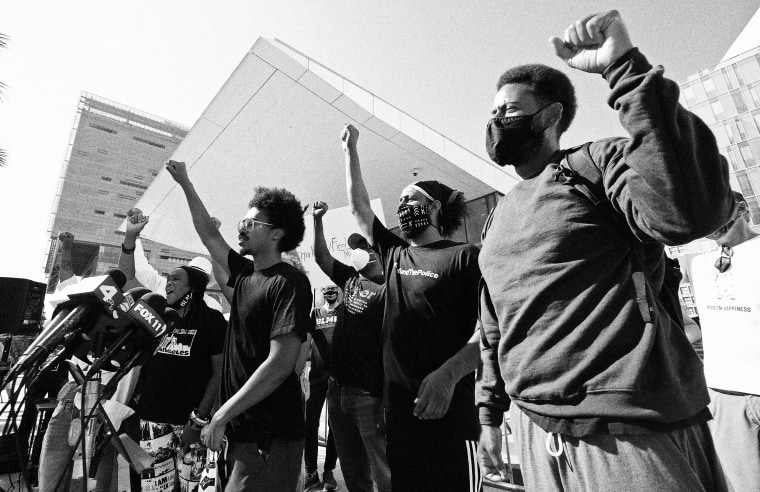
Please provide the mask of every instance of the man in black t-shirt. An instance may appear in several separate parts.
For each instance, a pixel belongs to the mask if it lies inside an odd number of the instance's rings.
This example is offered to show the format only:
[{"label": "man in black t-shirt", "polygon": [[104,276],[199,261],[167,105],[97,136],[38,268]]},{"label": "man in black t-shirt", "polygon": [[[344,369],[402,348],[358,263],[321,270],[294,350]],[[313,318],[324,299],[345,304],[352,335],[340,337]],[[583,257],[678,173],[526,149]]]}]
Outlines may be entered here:
[{"label": "man in black t-shirt", "polygon": [[343,287],[344,297],[332,338],[330,357],[330,382],[327,393],[330,427],[334,435],[343,474],[348,489],[353,492],[372,492],[374,483],[378,492],[388,492],[392,490],[383,429],[381,334],[385,293],[382,269],[376,255],[370,248],[365,238],[358,234],[351,234],[348,239],[353,268],[338,261],[330,254],[324,236],[322,218],[329,207],[322,201],[313,203],[315,261],[320,268],[333,282]]},{"label": "man in black t-shirt", "polygon": [[[298,378],[294,371],[301,346],[312,323],[309,314],[312,296],[308,279],[302,272],[282,261],[281,252],[294,249],[302,241],[305,228],[301,203],[286,189],[256,188],[246,216],[238,225],[240,253],[233,251],[221,236],[189,179],[184,162],[168,161],[166,168],[185,193],[196,230],[214,260],[229,273],[234,286],[229,325],[225,342],[220,393],[220,407],[201,433],[201,439],[211,450],[220,450],[224,436],[229,440],[226,456],[228,482],[224,491],[296,491],[301,470],[304,430],[303,399]],[[253,261],[244,258],[242,254],[251,254]]]},{"label": "man in black t-shirt", "polygon": [[[322,288],[322,294],[325,301],[323,305],[313,308],[311,314],[315,324],[315,330],[312,334],[309,379],[309,395],[306,405],[306,429],[304,459],[306,470],[306,476],[304,482],[304,490],[320,483],[318,471],[318,447],[320,422],[326,396],[330,374],[330,349],[334,330],[338,320],[340,303],[339,298],[339,288],[335,285],[327,285]],[[333,474],[337,459],[337,452],[332,431],[328,426],[325,458],[323,468],[323,478],[322,482],[325,490],[335,490],[338,486]]]},{"label": "man in black t-shirt", "polygon": [[379,221],[370,207],[370,199],[362,178],[357,150],[358,129],[348,124],[342,134],[345,157],[349,205],[363,234],[380,256],[385,276],[386,292],[383,326],[383,356],[387,435],[387,452],[394,492],[415,491],[480,491],[481,477],[476,461],[476,450],[479,428],[474,400],[474,371],[477,366],[479,336],[475,330],[477,317],[478,249],[474,246],[443,239],[462,224],[466,208],[462,194],[436,181],[420,181],[403,188],[397,212],[401,230],[407,242],[390,233]]}]

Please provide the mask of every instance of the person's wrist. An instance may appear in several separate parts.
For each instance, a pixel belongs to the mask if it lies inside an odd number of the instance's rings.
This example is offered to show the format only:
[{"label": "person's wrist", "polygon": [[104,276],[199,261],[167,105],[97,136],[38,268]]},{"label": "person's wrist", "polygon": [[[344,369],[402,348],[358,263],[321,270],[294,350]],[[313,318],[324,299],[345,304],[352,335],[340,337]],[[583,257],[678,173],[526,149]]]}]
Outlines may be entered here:
[{"label": "person's wrist", "polygon": [[191,412],[187,425],[194,429],[199,430],[201,429],[210,423],[210,416],[200,416],[195,408]]},{"label": "person's wrist", "polygon": [[227,417],[225,408],[219,408],[213,415],[210,419],[209,425],[215,425],[225,426],[232,418],[232,416]]},{"label": "person's wrist", "polygon": [[121,248],[123,253],[126,254],[132,254],[134,253],[136,249],[136,245],[134,243],[131,247],[127,245],[124,243],[122,243]]}]

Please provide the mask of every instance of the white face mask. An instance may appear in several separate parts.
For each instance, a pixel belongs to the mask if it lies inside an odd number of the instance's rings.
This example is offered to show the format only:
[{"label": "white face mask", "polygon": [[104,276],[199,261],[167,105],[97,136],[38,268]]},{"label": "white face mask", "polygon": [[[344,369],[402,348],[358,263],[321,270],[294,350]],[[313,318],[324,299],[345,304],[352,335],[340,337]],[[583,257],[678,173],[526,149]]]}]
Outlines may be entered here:
[{"label": "white face mask", "polygon": [[351,251],[350,260],[353,266],[358,272],[365,268],[370,262],[370,254],[366,251],[362,249],[355,249]]}]

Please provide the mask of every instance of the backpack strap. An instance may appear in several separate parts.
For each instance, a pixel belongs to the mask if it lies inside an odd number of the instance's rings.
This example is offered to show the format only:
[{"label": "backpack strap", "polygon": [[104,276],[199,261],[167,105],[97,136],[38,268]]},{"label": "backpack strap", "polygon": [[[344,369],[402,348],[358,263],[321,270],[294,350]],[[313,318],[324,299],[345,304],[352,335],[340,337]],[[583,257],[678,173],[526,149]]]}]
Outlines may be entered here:
[{"label": "backpack strap", "polygon": [[482,305],[484,293],[489,300],[489,306],[490,304],[490,296],[487,290],[487,285],[483,277],[481,276],[478,282],[478,295],[479,299],[477,315],[478,327],[480,334],[481,346],[485,349],[491,349],[492,345],[487,338],[482,320]]},{"label": "backpack strap", "polygon": [[554,181],[573,186],[577,190],[596,206],[602,208],[618,225],[622,225],[622,219],[614,209],[606,194],[603,181],[603,174],[594,161],[590,153],[590,142],[586,143],[566,150],[563,160],[559,164],[553,176]]},{"label": "backpack strap", "polygon": [[[591,142],[586,143],[566,150],[564,155],[553,175],[553,181],[572,186],[588,199],[593,204],[601,209],[620,226],[624,225],[623,220],[613,207],[606,194],[603,181],[603,173],[595,163],[590,153]],[[637,303],[642,317],[645,323],[652,323],[652,313],[654,309],[650,303],[647,296],[646,280],[642,267],[645,263],[642,249],[637,246],[635,238],[631,238],[630,244],[637,265],[633,265],[632,279],[636,294]]]}]

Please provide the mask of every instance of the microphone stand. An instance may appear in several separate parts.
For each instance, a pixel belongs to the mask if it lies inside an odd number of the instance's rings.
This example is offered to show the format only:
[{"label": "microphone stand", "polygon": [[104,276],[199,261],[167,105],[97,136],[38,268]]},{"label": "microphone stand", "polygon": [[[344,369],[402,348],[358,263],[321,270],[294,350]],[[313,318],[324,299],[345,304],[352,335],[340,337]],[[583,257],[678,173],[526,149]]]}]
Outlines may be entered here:
[{"label": "microphone stand", "polygon": [[4,388],[10,384],[9,399],[0,410],[0,414],[5,413],[6,409],[8,410],[6,422],[2,432],[3,437],[13,436],[19,466],[20,478],[27,492],[32,492],[32,488],[29,475],[28,464],[26,458],[26,447],[22,443],[17,424],[18,410],[16,407],[21,390],[26,386],[26,382],[31,378],[28,373],[23,376],[20,383],[17,388],[15,383],[18,383],[18,377],[4,383]]},{"label": "microphone stand", "polygon": [[[74,447],[81,447],[82,465],[83,492],[87,492],[87,477],[93,478],[98,463],[104,447],[110,441],[133,469],[139,472],[141,471],[133,461],[118,435],[117,431],[102,405],[102,401],[112,396],[119,382],[149,351],[151,347],[146,347],[135,351],[118,369],[109,382],[100,389],[100,378],[92,378],[99,373],[91,369],[85,375],[81,368],[71,361],[66,361],[69,371],[76,383],[80,385],[83,390],[97,382],[97,397],[94,401],[86,396],[87,391],[82,391],[82,401],[80,417],[80,435]],[[91,450],[87,450],[88,442],[87,433],[93,423],[92,419],[97,419],[101,425],[105,426],[105,434],[101,443],[97,446],[92,435],[90,441]],[[104,353],[109,358],[123,343],[120,336]]]}]

